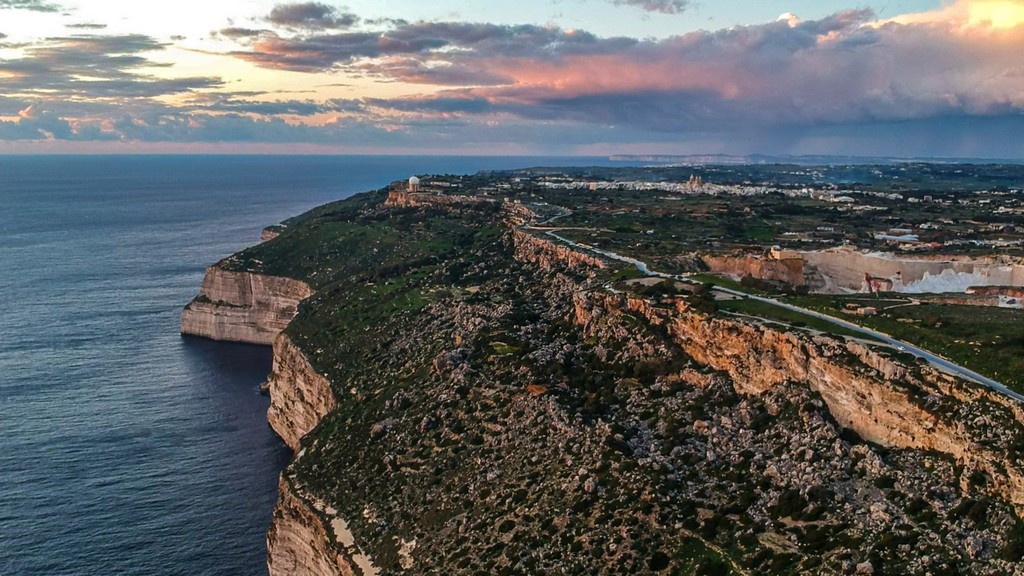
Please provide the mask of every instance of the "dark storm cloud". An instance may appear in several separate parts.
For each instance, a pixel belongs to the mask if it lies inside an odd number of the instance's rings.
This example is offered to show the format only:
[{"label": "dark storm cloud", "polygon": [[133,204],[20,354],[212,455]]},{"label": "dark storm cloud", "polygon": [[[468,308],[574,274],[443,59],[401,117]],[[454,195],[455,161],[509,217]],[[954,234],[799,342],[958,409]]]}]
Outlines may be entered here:
[{"label": "dark storm cloud", "polygon": [[0,0],[0,10],[7,9],[27,10],[30,11],[52,13],[60,12],[63,8],[56,4],[39,0]]},{"label": "dark storm cloud", "polygon": [[330,29],[345,29],[350,28],[359,22],[359,17],[353,13],[343,12],[332,6],[318,2],[305,2],[301,3],[281,4],[273,8],[267,20],[273,24],[287,28],[315,30]]},{"label": "dark storm cloud", "polygon": [[690,5],[690,0],[612,0],[613,4],[636,7],[649,12],[658,12],[666,14],[679,14],[686,10]]}]

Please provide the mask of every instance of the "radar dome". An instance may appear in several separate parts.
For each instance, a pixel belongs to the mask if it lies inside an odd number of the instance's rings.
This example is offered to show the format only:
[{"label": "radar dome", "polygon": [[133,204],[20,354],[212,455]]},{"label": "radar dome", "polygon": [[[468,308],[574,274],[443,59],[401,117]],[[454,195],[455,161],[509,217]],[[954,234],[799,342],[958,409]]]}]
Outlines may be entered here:
[{"label": "radar dome", "polygon": [[421,183],[419,178],[414,176],[409,179],[409,184],[413,186],[417,186]]}]

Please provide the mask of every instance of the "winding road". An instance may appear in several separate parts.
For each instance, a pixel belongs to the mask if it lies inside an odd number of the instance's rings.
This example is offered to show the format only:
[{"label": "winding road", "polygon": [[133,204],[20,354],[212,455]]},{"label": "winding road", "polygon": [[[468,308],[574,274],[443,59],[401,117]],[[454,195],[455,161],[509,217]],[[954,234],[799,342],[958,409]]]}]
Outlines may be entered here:
[{"label": "winding road", "polygon": [[[771,298],[759,296],[728,288],[717,286],[713,289],[718,292],[765,303],[816,318],[832,324],[870,337],[888,344],[901,352],[905,352],[924,360],[942,371],[976,382],[1017,401],[1024,403],[1024,395],[1010,389],[1003,384],[910,343],[896,339],[888,335],[826,314]],[[573,241],[557,234],[555,229],[546,228],[540,229],[527,224],[523,229],[542,231],[547,235],[573,248],[590,252],[635,266],[639,272],[646,275],[692,283],[696,281],[684,275],[675,275],[653,270],[643,261],[616,253]],[[549,224],[555,220],[569,216],[572,212],[566,211],[541,223]]]}]

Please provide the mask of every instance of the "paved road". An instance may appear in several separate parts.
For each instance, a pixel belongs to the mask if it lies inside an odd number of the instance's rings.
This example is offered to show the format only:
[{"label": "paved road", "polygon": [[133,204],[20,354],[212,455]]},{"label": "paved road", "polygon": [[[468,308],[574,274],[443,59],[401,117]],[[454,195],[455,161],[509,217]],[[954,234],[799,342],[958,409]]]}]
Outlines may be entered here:
[{"label": "paved road", "polygon": [[841,327],[863,334],[884,342],[902,351],[923,359],[941,370],[975,381],[1017,401],[1024,402],[1024,396],[1008,388],[1004,384],[959,365],[926,350],[904,341],[896,339],[886,334],[822,313],[770,298],[747,294],[739,291],[716,286],[716,290],[727,293],[770,304],[820,319]]},{"label": "paved road", "polygon": [[[716,285],[715,290],[719,292],[766,303],[816,318],[884,342],[899,350],[923,359],[941,370],[976,382],[1017,401],[1024,402],[1024,395],[1011,390],[1003,384],[950,361],[940,356],[901,340],[896,339],[886,334],[825,314],[774,299],[750,294]],[[574,248],[593,252],[606,257],[633,265],[642,273],[646,275],[694,283],[686,275],[674,275],[651,270],[645,262],[626,256],[570,240],[559,235],[552,230],[544,230],[547,235]],[[570,214],[566,213],[546,221],[545,224]],[[527,230],[533,228],[526,225]]]}]

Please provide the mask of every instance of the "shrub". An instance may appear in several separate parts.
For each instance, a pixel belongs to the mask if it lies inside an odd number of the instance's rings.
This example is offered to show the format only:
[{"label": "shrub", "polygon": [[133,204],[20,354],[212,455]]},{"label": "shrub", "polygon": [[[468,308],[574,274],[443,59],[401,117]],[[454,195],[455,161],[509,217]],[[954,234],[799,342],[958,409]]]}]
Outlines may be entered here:
[{"label": "shrub", "polygon": [[670,564],[670,559],[668,555],[661,551],[657,551],[652,554],[647,563],[650,570],[655,571],[661,571],[667,569]]},{"label": "shrub", "polygon": [[795,489],[789,489],[780,495],[778,504],[774,508],[775,514],[779,517],[788,517],[795,518],[795,515],[802,513],[808,504],[806,499]]},{"label": "shrub", "polygon": [[1018,520],[1008,535],[1006,543],[1000,553],[1000,558],[1007,561],[1014,562],[1019,562],[1021,558],[1024,558],[1024,521]]}]

